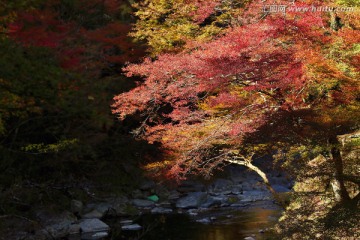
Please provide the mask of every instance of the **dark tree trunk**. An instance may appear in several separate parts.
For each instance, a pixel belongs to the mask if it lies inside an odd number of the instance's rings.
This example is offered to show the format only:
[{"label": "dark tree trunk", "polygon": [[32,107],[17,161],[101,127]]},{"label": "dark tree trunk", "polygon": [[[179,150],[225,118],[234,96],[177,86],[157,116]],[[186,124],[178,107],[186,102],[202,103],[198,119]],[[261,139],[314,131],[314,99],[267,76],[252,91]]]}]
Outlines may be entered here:
[{"label": "dark tree trunk", "polygon": [[332,188],[335,195],[335,199],[340,203],[345,203],[343,204],[350,202],[351,198],[350,198],[345,186],[344,182],[343,169],[343,162],[341,154],[339,148],[340,144],[336,136],[334,136],[329,139],[329,143],[331,144],[331,157],[334,165],[334,169],[333,180],[331,183]]}]

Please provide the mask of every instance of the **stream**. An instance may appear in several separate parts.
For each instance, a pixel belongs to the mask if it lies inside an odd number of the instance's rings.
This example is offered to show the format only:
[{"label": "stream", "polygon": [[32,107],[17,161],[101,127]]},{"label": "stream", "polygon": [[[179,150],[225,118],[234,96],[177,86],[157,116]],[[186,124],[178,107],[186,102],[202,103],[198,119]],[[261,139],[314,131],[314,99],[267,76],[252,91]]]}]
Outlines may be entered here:
[{"label": "stream", "polygon": [[200,213],[194,217],[187,214],[144,214],[133,221],[144,227],[138,231],[121,231],[116,220],[111,223],[112,227],[112,231],[110,237],[106,240],[138,240],[142,239],[149,240],[225,240],[244,239],[247,237],[251,237],[255,239],[272,239],[269,229],[274,226],[281,213],[279,209],[266,209],[257,207],[246,209],[234,209],[228,208],[208,211]]}]

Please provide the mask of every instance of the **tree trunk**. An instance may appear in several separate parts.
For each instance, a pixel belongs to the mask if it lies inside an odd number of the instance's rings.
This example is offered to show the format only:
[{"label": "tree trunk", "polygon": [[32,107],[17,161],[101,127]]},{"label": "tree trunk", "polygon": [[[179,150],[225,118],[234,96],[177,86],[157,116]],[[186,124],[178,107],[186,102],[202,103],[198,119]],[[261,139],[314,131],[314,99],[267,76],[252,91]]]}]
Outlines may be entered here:
[{"label": "tree trunk", "polygon": [[340,143],[339,142],[335,135],[334,137],[329,138],[329,142],[331,145],[331,156],[334,166],[335,170],[333,175],[333,179],[331,183],[335,197],[336,201],[340,203],[346,203],[351,201],[350,197],[347,191],[344,183],[343,168],[343,162],[341,154],[339,148]]},{"label": "tree trunk", "polygon": [[266,186],[271,193],[275,196],[277,196],[277,192],[273,189],[266,175],[261,169],[254,165],[250,162],[246,162],[245,165],[246,166],[250,169],[256,172],[263,180]]},{"label": "tree trunk", "polygon": [[283,202],[280,198],[278,193],[274,190],[269,181],[269,180],[264,172],[259,168],[251,163],[251,159],[247,159],[243,158],[245,160],[236,160],[228,159],[225,161],[232,163],[245,166],[254,171],[261,177],[265,184],[267,188],[271,193],[277,202],[283,207],[285,207]]}]

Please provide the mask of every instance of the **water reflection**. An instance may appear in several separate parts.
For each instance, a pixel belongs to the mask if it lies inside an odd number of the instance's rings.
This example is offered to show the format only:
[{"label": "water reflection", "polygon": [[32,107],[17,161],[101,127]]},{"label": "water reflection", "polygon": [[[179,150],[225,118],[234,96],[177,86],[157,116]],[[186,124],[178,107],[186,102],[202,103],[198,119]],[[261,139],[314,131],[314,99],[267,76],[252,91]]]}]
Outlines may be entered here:
[{"label": "water reflection", "polygon": [[[145,215],[136,221],[141,225],[145,227],[143,231],[135,233],[123,232],[118,236],[112,236],[111,239],[122,240],[136,239],[153,240],[227,240],[242,239],[249,236],[255,235],[255,239],[272,239],[268,232],[263,233],[259,233],[259,229],[265,229],[271,227],[275,224],[276,220],[280,213],[278,210],[255,209],[245,211],[235,210],[225,210],[202,213],[194,219],[182,214],[162,215]],[[208,224],[204,224],[196,222],[196,219],[215,217],[217,218]]]}]

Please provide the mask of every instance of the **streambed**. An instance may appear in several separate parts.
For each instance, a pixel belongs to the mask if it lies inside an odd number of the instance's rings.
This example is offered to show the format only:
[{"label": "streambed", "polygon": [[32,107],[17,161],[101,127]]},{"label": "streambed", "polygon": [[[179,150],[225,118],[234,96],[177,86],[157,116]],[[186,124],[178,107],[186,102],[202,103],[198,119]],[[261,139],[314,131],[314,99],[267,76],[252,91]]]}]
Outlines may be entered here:
[{"label": "streambed", "polygon": [[272,239],[271,229],[275,224],[281,213],[280,209],[273,206],[255,206],[253,207],[240,209],[226,208],[202,212],[198,212],[195,216],[188,214],[181,214],[177,213],[171,214],[145,214],[133,220],[144,228],[137,231],[121,231],[118,221],[114,220],[110,223],[112,231],[108,239],[117,240],[136,240],[140,239],[153,240],[225,240],[244,239],[247,237],[251,237],[255,239]]}]

